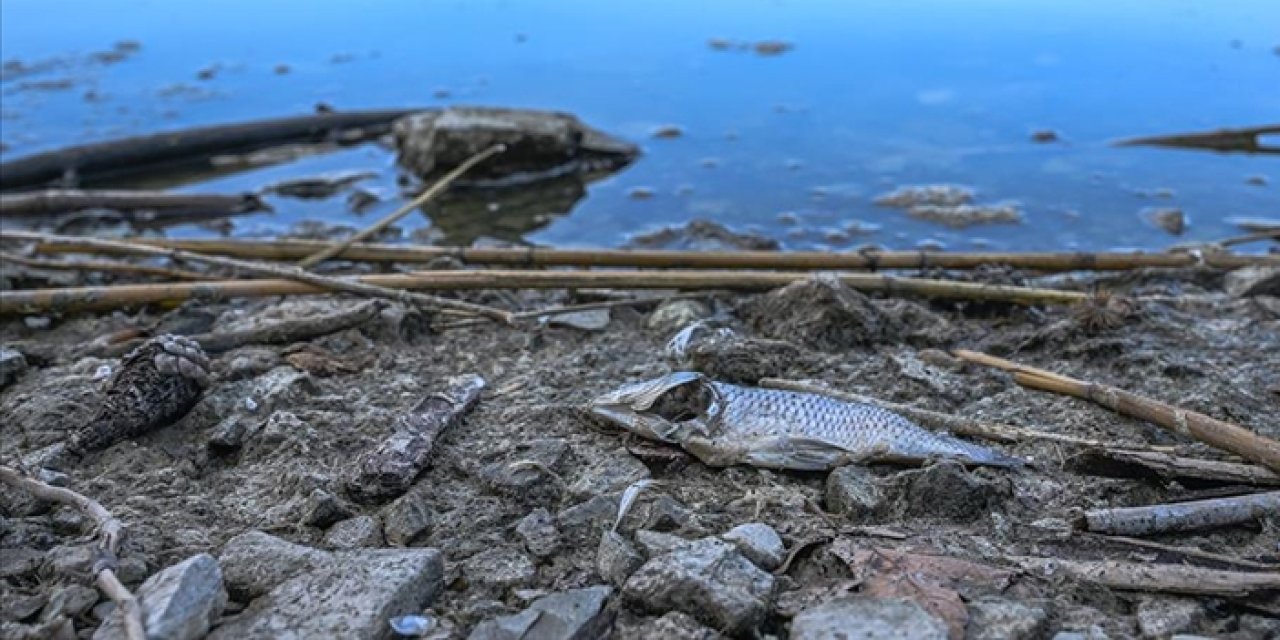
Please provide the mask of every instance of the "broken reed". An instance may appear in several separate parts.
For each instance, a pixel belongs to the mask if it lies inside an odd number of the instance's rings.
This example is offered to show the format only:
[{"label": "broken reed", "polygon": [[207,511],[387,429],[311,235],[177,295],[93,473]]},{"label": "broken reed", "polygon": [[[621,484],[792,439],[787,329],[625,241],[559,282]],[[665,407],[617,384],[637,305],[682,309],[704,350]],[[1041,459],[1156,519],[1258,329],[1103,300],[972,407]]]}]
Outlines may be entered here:
[{"label": "broken reed", "polygon": [[[346,283],[368,285],[397,290],[482,290],[597,288],[609,289],[768,290],[810,277],[802,273],[725,271],[552,271],[484,270],[480,271],[435,271],[342,278]],[[237,297],[315,294],[329,290],[324,286],[283,279],[205,281],[196,283],[165,283],[42,289],[0,292],[0,314],[108,310],[133,305],[181,301],[191,299],[213,301]],[[881,274],[847,273],[835,276],[847,285],[857,290],[963,300],[995,301],[1019,304],[1073,304],[1088,297],[1080,292],[890,276]]]},{"label": "broken reed", "polygon": [[[956,253],[917,251],[873,251],[840,253],[817,251],[678,251],[670,250],[430,247],[365,243],[356,243],[334,256],[339,259],[364,262],[426,263],[447,256],[465,264],[531,267],[569,266],[586,267],[630,267],[708,269],[851,270],[943,268],[948,269],[971,269],[984,265],[1000,265],[1049,272],[1084,270],[1106,271],[1153,267],[1189,267],[1199,265],[1229,269],[1250,266],[1280,266],[1280,255],[1242,255],[1229,252],[1175,253],[1103,253],[1075,252],[1013,253],[988,252]],[[214,239],[137,239],[139,244],[247,259],[297,261],[333,246],[327,242],[296,240],[255,241]],[[75,239],[39,243],[37,251],[43,253],[108,253],[112,252]]]}]

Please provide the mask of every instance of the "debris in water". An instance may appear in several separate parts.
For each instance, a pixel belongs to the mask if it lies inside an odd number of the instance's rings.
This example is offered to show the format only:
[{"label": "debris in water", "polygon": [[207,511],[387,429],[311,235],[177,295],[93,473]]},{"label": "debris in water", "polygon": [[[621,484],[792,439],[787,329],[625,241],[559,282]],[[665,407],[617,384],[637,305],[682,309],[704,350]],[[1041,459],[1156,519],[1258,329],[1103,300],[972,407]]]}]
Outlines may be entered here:
[{"label": "debris in water", "polygon": [[1173,235],[1181,235],[1187,227],[1187,219],[1182,209],[1172,208],[1148,208],[1141,212],[1142,217],[1153,225]]},{"label": "debris in water", "polygon": [[788,42],[780,40],[766,40],[755,43],[753,48],[758,55],[767,56],[781,55],[793,49],[794,45]]},{"label": "debris in water", "polygon": [[1280,146],[1263,145],[1259,139],[1263,136],[1274,136],[1280,133],[1280,125],[1266,125],[1257,127],[1232,129],[1220,129],[1215,131],[1179,134],[1135,138],[1118,141],[1114,146],[1153,146],[1231,152],[1270,154],[1280,154]]},{"label": "debris in water", "polygon": [[642,187],[634,187],[628,190],[627,195],[630,198],[636,200],[646,200],[651,198],[656,194],[652,188],[640,186]]},{"label": "debris in water", "polygon": [[952,206],[972,203],[975,194],[973,189],[964,186],[944,184],[926,185],[903,186],[891,192],[875,198],[874,203],[881,206],[905,208],[921,205]]},{"label": "debris in water", "polygon": [[658,139],[675,139],[684,136],[684,131],[679,125],[662,125],[654,129],[651,133],[651,137]]},{"label": "debris in water", "polygon": [[1032,141],[1039,143],[1050,143],[1059,141],[1060,137],[1056,131],[1047,129],[1039,130],[1033,132],[1031,136]]}]

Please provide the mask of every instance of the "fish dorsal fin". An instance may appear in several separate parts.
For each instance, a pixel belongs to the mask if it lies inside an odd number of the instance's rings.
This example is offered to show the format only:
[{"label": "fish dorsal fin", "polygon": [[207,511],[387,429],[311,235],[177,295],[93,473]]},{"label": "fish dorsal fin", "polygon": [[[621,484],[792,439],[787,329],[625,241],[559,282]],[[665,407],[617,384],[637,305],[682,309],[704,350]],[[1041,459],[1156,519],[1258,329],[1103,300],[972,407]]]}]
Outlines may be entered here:
[{"label": "fish dorsal fin", "polygon": [[630,404],[632,409],[638,411],[645,411],[651,408],[656,401],[665,394],[675,388],[689,384],[706,381],[705,375],[695,372],[674,372],[670,374],[636,385],[634,398]]}]

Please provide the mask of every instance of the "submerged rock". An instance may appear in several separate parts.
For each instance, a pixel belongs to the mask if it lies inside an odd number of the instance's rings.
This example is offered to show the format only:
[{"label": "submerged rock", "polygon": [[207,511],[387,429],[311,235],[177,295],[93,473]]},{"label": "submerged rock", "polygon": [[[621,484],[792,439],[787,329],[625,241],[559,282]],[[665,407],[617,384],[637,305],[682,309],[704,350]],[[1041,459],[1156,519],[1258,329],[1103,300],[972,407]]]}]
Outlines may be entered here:
[{"label": "submerged rock", "polygon": [[718,223],[701,219],[695,219],[680,227],[667,227],[653,232],[632,236],[624,246],[628,248],[647,249],[716,251],[735,250],[777,250],[781,247],[777,241],[757,234],[735,232]]},{"label": "submerged rock", "polygon": [[1167,232],[1172,235],[1181,235],[1187,227],[1187,220],[1183,210],[1175,208],[1148,208],[1141,212],[1142,217],[1150,224]]}]

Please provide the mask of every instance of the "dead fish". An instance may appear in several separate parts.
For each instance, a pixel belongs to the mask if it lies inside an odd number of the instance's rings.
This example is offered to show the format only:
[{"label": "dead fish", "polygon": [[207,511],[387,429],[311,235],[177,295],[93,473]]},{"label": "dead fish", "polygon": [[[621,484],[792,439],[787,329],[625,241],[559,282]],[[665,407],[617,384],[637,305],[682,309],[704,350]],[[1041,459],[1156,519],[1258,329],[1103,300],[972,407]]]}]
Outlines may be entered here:
[{"label": "dead fish", "polygon": [[825,470],[851,463],[881,461],[918,464],[932,458],[950,458],[968,464],[1002,467],[1021,467],[1025,461],[947,435],[928,431],[899,415],[874,405],[845,402],[821,395],[734,385],[715,381],[695,372],[676,372],[648,381],[630,384],[592,400],[590,413],[648,439],[677,444],[709,466],[717,467],[741,464],[774,469]]},{"label": "dead fish", "polygon": [[150,339],[123,357],[117,371],[108,384],[101,407],[88,423],[69,437],[65,447],[67,453],[80,457],[86,453],[107,448],[121,441],[149,432],[177,421],[195,405],[208,381],[209,360],[197,342],[188,338],[166,334]]}]

